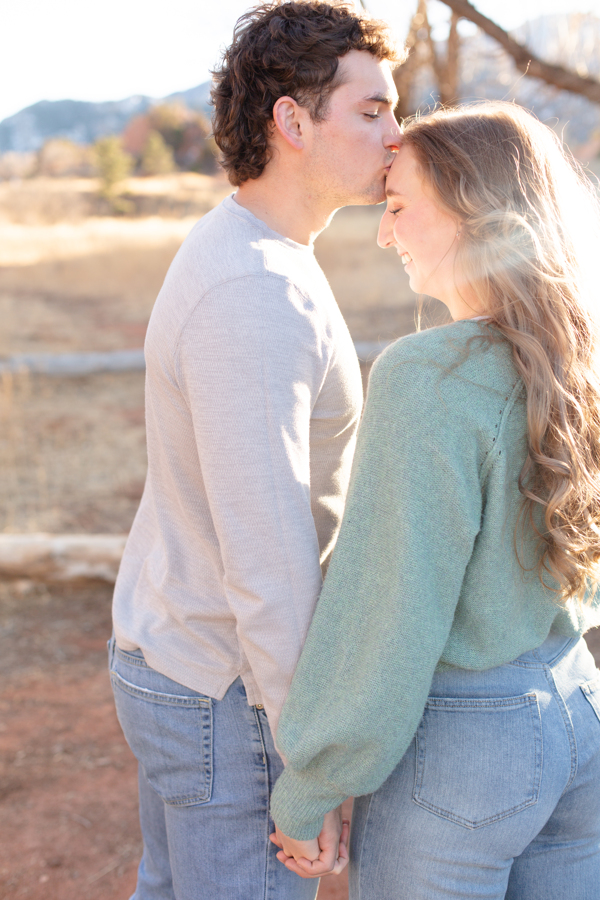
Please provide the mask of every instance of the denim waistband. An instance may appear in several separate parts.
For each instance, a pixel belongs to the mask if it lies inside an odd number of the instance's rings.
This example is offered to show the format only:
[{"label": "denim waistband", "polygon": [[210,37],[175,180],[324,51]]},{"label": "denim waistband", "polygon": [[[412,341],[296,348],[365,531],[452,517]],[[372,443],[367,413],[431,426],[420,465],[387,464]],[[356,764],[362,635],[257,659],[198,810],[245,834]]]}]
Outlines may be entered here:
[{"label": "denim waistband", "polygon": [[539,668],[549,665],[555,665],[568,653],[570,649],[576,645],[581,638],[577,636],[570,637],[551,631],[545,641],[538,647],[526,652],[510,663],[509,665]]}]

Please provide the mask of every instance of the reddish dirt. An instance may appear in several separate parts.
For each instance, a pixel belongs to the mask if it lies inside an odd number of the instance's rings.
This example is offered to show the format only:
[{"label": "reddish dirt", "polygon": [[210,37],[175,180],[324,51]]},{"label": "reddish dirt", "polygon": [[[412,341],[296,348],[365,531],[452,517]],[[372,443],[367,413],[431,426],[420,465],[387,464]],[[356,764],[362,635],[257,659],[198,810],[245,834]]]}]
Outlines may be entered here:
[{"label": "reddish dirt", "polygon": [[[49,588],[23,583],[10,586],[0,584],[0,677],[3,688],[0,694],[0,897],[4,900],[126,900],[133,891],[141,846],[137,816],[136,765],[117,724],[106,667],[106,641],[110,633],[110,589],[104,585],[70,588]],[[317,900],[344,900],[348,897],[346,876],[324,879]],[[596,631],[587,639],[600,662],[600,633]]]},{"label": "reddish dirt", "polygon": [[[14,586],[0,585],[0,770],[0,897],[4,900],[126,900],[134,890],[141,845],[137,815],[137,768],[116,720],[106,665],[106,641],[110,634],[110,589],[102,585],[74,588],[48,588],[24,583]],[[323,879],[317,900],[346,900],[347,878]]]}]

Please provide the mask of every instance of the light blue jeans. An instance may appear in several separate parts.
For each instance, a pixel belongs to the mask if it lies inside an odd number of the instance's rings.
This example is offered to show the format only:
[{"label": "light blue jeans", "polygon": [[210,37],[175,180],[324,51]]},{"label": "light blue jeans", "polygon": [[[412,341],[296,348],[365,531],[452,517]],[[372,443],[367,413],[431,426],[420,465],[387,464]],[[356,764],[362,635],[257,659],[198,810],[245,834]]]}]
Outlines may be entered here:
[{"label": "light blue jeans", "polygon": [[276,859],[277,849],[268,839],[275,826],[269,816],[270,792],[283,766],[275,749],[265,713],[260,709],[249,706],[242,682],[238,679],[220,702],[201,695],[165,677],[147,665],[140,650],[129,654],[118,649],[112,640],[109,645],[110,670],[118,717],[127,741],[139,762],[139,805],[144,847],[134,900],[314,900],[319,881],[302,879],[289,871]]},{"label": "light blue jeans", "polygon": [[584,642],[553,635],[539,648],[506,665],[482,672],[451,670],[436,673],[424,715],[411,747],[379,791],[355,800],[351,836],[350,900],[484,900],[600,900],[600,675]]}]

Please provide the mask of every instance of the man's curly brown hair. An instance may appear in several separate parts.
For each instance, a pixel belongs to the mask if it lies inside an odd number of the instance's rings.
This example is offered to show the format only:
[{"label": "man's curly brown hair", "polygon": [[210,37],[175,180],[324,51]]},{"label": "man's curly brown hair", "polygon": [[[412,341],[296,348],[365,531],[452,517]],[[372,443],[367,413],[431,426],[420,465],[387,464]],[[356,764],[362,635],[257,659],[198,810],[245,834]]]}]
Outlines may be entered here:
[{"label": "man's curly brown hair", "polygon": [[324,2],[320,0],[276,0],[255,7],[241,17],[236,24],[232,43],[224,53],[221,66],[213,72],[212,102],[214,106],[213,123],[214,138],[223,155],[221,161],[232,184],[236,186],[261,175],[270,158],[269,136],[273,120],[273,106],[279,97],[290,96],[308,110],[313,121],[322,121],[326,116],[329,96],[341,82],[337,76],[339,59],[352,50],[367,51],[379,60],[399,61],[400,57],[387,25],[360,13],[348,2]]}]

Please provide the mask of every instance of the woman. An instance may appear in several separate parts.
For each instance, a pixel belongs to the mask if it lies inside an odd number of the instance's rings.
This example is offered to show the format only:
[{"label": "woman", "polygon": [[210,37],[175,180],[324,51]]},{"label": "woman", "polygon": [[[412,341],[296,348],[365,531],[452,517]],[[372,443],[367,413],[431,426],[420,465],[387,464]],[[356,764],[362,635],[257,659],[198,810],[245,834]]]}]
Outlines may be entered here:
[{"label": "woman", "polygon": [[373,366],[342,530],[277,735],[288,764],[276,787],[271,805],[284,861],[298,873],[310,868],[300,857],[314,858],[324,813],[355,795],[351,842],[351,897],[366,900],[482,897],[516,900],[596,900],[600,890],[600,675],[580,635],[598,620],[597,566],[600,559],[600,394],[597,321],[598,291],[592,272],[598,255],[598,215],[592,191],[564,155],[553,133],[520,108],[498,103],[435,113],[409,123],[388,180],[388,204],[379,229],[379,245],[397,248],[415,291],[442,299],[455,322],[399,340]]}]

